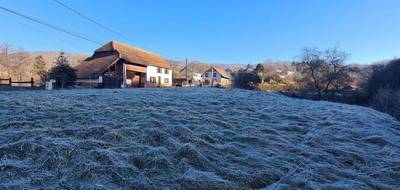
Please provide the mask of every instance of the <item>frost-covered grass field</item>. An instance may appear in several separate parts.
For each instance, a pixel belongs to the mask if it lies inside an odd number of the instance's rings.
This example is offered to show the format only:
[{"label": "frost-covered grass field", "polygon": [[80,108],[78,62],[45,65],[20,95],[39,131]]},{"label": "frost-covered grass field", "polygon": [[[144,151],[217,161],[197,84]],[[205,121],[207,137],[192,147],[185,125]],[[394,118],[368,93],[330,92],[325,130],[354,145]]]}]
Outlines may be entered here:
[{"label": "frost-covered grass field", "polygon": [[41,91],[0,91],[0,189],[117,189],[314,189],[400,189],[400,123],[388,115],[367,108],[333,103],[291,99],[277,94],[253,91],[200,88],[181,89],[79,90]]}]

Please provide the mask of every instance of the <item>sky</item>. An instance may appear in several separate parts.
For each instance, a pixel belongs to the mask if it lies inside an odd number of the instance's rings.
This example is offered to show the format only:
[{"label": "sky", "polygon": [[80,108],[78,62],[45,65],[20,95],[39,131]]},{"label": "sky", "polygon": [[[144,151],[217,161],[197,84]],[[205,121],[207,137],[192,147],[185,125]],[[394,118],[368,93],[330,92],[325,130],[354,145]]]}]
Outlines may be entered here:
[{"label": "sky", "polygon": [[[85,36],[101,43],[116,40],[144,49],[155,52],[168,59],[183,60],[187,58],[211,63],[240,64],[256,64],[266,60],[281,61],[289,61],[295,59],[303,47],[317,47],[321,49],[337,46],[350,54],[349,63],[370,63],[400,56],[400,0],[394,0],[112,0],[59,0],[89,17],[123,35],[124,37],[108,31],[86,20],[61,6],[52,0],[0,0],[0,6],[19,12]],[[4,11],[0,9],[0,42],[6,42],[16,46],[20,46],[29,51],[60,51],[84,53],[90,55],[101,45],[95,43],[76,38],[43,26]]]}]

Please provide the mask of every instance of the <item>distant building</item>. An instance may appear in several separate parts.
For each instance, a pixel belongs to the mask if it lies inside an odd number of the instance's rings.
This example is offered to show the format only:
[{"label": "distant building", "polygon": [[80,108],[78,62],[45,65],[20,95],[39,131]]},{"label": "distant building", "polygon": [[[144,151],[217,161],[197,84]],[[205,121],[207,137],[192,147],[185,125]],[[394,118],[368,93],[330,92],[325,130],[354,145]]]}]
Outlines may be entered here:
[{"label": "distant building", "polygon": [[88,58],[81,64],[76,67],[78,82],[83,86],[100,86],[108,88],[123,87],[155,87],[172,86],[172,70],[170,65],[160,56],[151,52],[136,48],[129,45],[114,41],[112,41],[95,50],[94,54]]},{"label": "distant building", "polygon": [[201,81],[202,79],[202,73],[197,73],[193,72],[191,78],[192,76],[192,80],[195,81]]},{"label": "distant building", "polygon": [[[188,83],[189,81],[193,84],[200,84],[202,81],[202,73],[200,72],[195,72],[199,69],[194,69],[189,67],[190,69],[186,71],[186,66],[180,70],[181,78],[182,78],[186,79],[187,76],[187,78]],[[186,73],[187,75],[186,77]]]},{"label": "distant building", "polygon": [[211,67],[202,74],[202,78],[203,84],[207,85],[211,85],[215,86],[219,85],[225,87],[230,86],[231,84],[231,76],[227,73],[226,73],[224,69],[217,67]]}]

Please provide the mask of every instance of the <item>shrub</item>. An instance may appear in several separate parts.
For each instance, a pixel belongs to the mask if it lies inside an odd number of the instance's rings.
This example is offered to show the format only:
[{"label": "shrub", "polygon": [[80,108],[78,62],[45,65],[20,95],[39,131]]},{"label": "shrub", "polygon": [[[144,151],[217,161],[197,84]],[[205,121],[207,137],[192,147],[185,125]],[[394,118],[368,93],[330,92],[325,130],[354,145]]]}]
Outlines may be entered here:
[{"label": "shrub", "polygon": [[372,74],[368,81],[366,86],[366,90],[369,96],[369,97],[373,97],[375,93],[377,93],[379,89],[386,88],[396,90],[400,89],[400,59],[396,59],[391,61],[386,65],[382,65],[374,66]]},{"label": "shrub", "polygon": [[388,88],[381,88],[374,94],[370,102],[370,105],[374,108],[380,111],[388,113],[397,118],[400,119],[400,90],[395,90]]},{"label": "shrub", "polygon": [[234,76],[233,86],[236,88],[251,89],[256,89],[258,88],[258,84],[260,84],[262,80],[259,75],[253,73],[241,72],[240,73],[236,73]]}]

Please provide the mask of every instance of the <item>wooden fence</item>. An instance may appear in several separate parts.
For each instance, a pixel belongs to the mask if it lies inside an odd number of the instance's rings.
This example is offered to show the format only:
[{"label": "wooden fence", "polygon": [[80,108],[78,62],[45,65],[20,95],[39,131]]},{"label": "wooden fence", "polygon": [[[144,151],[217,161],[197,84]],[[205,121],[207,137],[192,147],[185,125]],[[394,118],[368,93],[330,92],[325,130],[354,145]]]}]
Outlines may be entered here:
[{"label": "wooden fence", "polygon": [[12,81],[12,78],[4,79],[0,78],[0,85],[13,86],[21,86],[30,85],[28,86],[33,87],[34,85],[34,80],[32,77],[30,81]]}]

